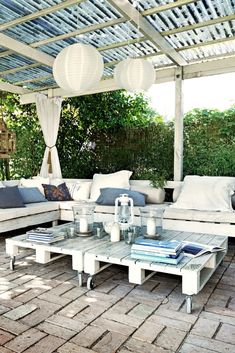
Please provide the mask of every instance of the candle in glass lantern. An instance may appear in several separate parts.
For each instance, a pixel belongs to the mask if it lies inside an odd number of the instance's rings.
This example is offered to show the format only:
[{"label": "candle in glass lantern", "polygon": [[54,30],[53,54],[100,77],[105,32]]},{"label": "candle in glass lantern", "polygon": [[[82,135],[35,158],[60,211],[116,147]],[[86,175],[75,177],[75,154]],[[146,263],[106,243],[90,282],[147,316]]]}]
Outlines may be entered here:
[{"label": "candle in glass lantern", "polygon": [[147,221],[147,235],[152,236],[156,235],[156,222],[155,218],[148,218]]},{"label": "candle in glass lantern", "polygon": [[88,222],[86,218],[80,218],[80,233],[87,233],[88,231]]}]

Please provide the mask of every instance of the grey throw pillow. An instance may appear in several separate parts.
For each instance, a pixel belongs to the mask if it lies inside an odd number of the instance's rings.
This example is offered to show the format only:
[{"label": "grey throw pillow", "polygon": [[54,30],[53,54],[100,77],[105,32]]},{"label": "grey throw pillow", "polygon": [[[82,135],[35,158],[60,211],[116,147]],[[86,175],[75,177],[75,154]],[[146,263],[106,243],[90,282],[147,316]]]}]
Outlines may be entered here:
[{"label": "grey throw pillow", "polygon": [[128,194],[129,197],[133,199],[134,206],[145,206],[145,195],[139,192],[127,189],[117,188],[101,188],[100,191],[100,195],[96,201],[97,204],[104,205],[114,205],[115,203],[115,199],[119,197],[121,193],[122,194]]},{"label": "grey throw pillow", "polygon": [[22,197],[18,189],[18,186],[13,186],[15,187],[10,187],[0,188],[0,208],[4,209],[9,208],[16,208],[25,207]]},{"label": "grey throw pillow", "polygon": [[44,196],[39,190],[37,187],[21,187],[20,186],[19,191],[22,197],[24,203],[28,204],[31,203],[43,202],[47,202],[47,200]]}]

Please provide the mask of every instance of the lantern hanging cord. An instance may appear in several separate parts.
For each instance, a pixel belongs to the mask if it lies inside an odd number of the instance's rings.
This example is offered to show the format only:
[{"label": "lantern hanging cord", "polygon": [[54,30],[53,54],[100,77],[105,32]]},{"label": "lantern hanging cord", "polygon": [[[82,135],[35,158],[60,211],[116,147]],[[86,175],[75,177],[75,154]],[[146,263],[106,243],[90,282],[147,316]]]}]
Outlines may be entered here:
[{"label": "lantern hanging cord", "polygon": [[[139,0],[135,0],[133,3],[133,5],[138,13],[137,22],[137,34],[136,49],[138,49],[138,44],[140,40],[140,35],[139,37],[140,29],[140,13],[139,8],[140,10],[139,4]],[[134,48],[136,47],[134,46],[133,50],[134,54],[133,57],[136,58],[138,57],[136,50]]]},{"label": "lantern hanging cord", "polygon": [[137,43],[137,48],[138,50],[138,46],[140,39],[140,15],[141,17],[140,12],[139,0],[136,0],[136,9],[138,13],[138,17],[137,28],[138,31],[137,36],[138,34]]}]

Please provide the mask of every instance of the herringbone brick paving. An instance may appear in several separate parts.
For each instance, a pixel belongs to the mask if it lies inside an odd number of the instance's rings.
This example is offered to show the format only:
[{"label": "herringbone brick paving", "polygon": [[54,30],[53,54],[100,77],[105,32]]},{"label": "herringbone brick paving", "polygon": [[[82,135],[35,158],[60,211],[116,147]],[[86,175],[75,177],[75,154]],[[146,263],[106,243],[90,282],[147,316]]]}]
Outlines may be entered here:
[{"label": "herringbone brick paving", "polygon": [[185,297],[181,292],[181,278],[171,275],[156,274],[141,286],[129,284],[127,278],[127,270],[113,265],[96,276],[94,290],[88,291],[85,287],[79,288],[75,271],[71,270],[71,260],[68,256],[47,265],[35,264],[34,255],[31,251],[23,251],[17,258],[15,271],[9,270],[9,259],[5,253],[5,237],[0,235],[0,353],[134,353],[207,353],[211,352],[228,353],[235,353],[235,240],[229,239],[229,251],[223,263],[200,293],[193,298],[193,314],[186,314],[185,303]]}]

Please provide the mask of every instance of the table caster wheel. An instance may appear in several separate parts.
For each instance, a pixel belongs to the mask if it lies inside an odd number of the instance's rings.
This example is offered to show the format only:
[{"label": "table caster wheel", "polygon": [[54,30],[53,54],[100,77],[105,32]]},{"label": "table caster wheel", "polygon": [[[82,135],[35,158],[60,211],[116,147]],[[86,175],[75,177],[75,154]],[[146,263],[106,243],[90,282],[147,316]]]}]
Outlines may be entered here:
[{"label": "table caster wheel", "polygon": [[11,256],[10,263],[10,270],[12,270],[12,272],[15,268],[15,256],[13,256],[12,258]]},{"label": "table caster wheel", "polygon": [[192,296],[187,296],[186,299],[186,310],[188,314],[191,314],[192,310]]},{"label": "table caster wheel", "polygon": [[81,288],[83,285],[83,276],[82,272],[78,272],[78,283]]},{"label": "table caster wheel", "polygon": [[91,277],[88,277],[87,282],[87,289],[92,290],[94,288],[94,284],[93,277],[89,276]]}]

